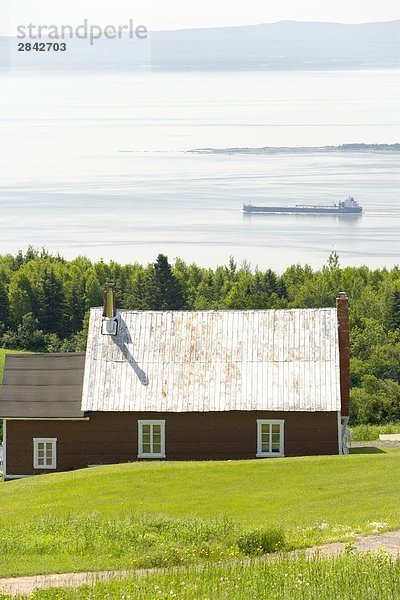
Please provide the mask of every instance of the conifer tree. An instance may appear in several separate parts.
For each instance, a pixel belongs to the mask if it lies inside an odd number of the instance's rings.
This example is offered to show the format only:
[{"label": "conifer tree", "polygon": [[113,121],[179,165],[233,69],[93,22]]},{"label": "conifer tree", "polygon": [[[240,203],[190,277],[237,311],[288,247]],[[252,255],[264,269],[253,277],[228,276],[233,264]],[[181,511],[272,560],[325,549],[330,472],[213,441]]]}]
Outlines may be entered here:
[{"label": "conifer tree", "polygon": [[52,267],[46,266],[39,282],[37,314],[40,326],[44,333],[54,332],[59,333],[61,329],[63,303],[64,305],[63,287],[61,282],[56,275]]},{"label": "conifer tree", "polygon": [[396,287],[392,292],[389,299],[388,314],[388,325],[389,329],[393,330],[400,329],[400,287]]},{"label": "conifer tree", "polygon": [[145,303],[148,309],[153,310],[176,310],[183,309],[186,303],[182,286],[178,278],[173,274],[172,269],[165,255],[160,254],[154,264],[150,265],[147,271],[145,290]]},{"label": "conifer tree", "polygon": [[7,291],[3,279],[4,275],[0,272],[0,323],[4,326],[8,325],[9,319],[9,304]]}]

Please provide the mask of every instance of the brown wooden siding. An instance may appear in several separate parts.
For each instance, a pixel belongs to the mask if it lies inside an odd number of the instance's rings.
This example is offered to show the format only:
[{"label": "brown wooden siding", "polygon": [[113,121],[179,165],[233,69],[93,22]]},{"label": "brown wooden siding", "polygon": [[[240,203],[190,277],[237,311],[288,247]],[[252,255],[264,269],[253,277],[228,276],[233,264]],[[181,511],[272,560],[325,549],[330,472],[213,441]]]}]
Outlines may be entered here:
[{"label": "brown wooden siding", "polygon": [[[242,459],[255,458],[257,449],[257,419],[285,419],[284,450],[285,456],[338,454],[337,413],[271,412],[233,412],[195,413],[91,413],[89,421],[19,421],[7,420],[7,446],[6,467],[8,475],[24,475],[35,474],[33,467],[33,437],[57,437],[57,471],[64,471],[87,467],[91,464],[107,464],[136,461],[138,452],[138,419],[164,419],[166,435],[166,457],[170,460],[225,459]],[[40,469],[36,473],[47,472]]]}]

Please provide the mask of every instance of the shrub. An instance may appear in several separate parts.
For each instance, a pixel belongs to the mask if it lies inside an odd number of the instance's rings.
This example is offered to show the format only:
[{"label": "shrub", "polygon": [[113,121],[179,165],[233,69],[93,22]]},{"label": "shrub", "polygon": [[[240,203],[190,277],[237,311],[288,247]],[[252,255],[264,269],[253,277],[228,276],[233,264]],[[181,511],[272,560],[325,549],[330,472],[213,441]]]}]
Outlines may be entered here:
[{"label": "shrub", "polygon": [[240,535],[237,541],[239,549],[244,555],[252,556],[261,555],[282,550],[285,546],[285,537],[283,531],[279,528],[269,527],[271,528],[262,528],[246,532]]},{"label": "shrub", "polygon": [[358,425],[351,428],[352,440],[356,442],[374,441],[379,439],[379,434],[395,434],[400,433],[400,423],[389,423],[382,425]]},{"label": "shrub", "polygon": [[365,375],[362,380],[362,387],[351,390],[350,412],[352,425],[367,424],[381,424],[400,421],[400,384],[390,379],[385,380],[381,380],[372,375]]}]

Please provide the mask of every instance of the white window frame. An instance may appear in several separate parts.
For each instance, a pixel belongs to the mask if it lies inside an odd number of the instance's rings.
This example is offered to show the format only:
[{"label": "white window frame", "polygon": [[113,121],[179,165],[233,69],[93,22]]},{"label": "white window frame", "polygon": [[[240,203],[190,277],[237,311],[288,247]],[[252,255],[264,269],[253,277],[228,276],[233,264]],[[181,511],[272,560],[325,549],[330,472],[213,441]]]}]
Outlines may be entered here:
[{"label": "white window frame", "polygon": [[[44,470],[57,469],[57,438],[33,438],[33,463],[34,469],[40,469]],[[39,465],[38,456],[38,449],[39,443],[52,443],[52,459],[51,464]]]},{"label": "white window frame", "polygon": [[[138,420],[138,458],[151,458],[160,459],[166,457],[165,452],[165,420]],[[160,453],[156,453],[152,452],[148,453],[144,453],[142,450],[143,446],[143,425],[160,425],[161,443],[161,449]],[[151,432],[151,446],[153,445],[152,434],[152,429]]]},{"label": "white window frame", "polygon": [[[263,457],[284,457],[284,420],[278,419],[257,419],[257,452],[256,457],[262,458]],[[271,452],[262,452],[262,425],[280,425],[280,449],[279,453],[270,451]],[[270,450],[272,443],[272,437],[270,434]]]}]

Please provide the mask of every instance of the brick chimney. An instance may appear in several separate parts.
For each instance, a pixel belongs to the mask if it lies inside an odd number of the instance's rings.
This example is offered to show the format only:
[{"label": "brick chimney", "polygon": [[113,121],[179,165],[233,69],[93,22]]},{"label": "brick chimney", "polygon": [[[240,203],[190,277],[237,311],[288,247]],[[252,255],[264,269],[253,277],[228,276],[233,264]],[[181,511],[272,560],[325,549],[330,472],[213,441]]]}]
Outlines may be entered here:
[{"label": "brick chimney", "polygon": [[117,335],[118,322],[116,316],[116,308],[115,297],[113,287],[113,283],[107,283],[104,293],[103,313],[102,332],[103,335]]},{"label": "brick chimney", "polygon": [[344,292],[340,292],[338,297],[336,300],[336,304],[338,323],[339,353],[340,357],[339,361],[340,367],[340,382],[341,404],[341,417],[349,417],[350,382],[350,334],[349,313],[348,298]]}]

